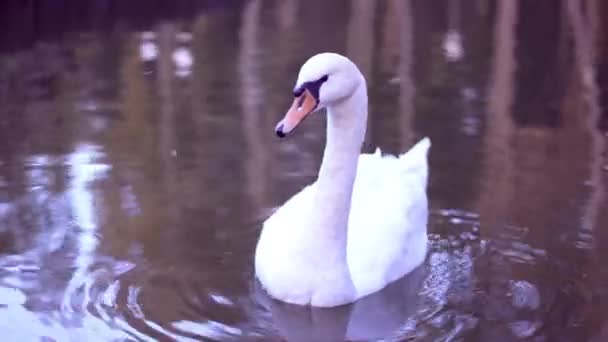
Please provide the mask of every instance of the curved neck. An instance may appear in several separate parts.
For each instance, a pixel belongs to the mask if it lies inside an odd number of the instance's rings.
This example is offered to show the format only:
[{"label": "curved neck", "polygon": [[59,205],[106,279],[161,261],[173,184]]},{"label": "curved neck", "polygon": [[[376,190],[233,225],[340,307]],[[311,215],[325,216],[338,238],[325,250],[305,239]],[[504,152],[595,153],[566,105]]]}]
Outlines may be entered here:
[{"label": "curved neck", "polygon": [[353,189],[361,147],[365,134],[367,123],[367,92],[364,80],[351,96],[338,104],[328,108],[327,119],[327,137],[325,150],[316,186],[316,191],[313,203],[313,221],[311,227],[315,230],[317,244],[328,244],[327,250],[332,250],[345,260],[348,223]]}]

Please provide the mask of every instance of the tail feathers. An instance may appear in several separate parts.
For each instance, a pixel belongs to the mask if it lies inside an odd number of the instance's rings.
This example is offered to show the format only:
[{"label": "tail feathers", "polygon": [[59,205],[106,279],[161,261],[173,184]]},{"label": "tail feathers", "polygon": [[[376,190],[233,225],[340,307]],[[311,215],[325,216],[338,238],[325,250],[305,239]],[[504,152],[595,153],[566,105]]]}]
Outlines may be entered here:
[{"label": "tail feathers", "polygon": [[425,137],[417,143],[408,151],[398,157],[402,160],[418,162],[423,159],[426,163],[428,152],[431,146],[431,142],[429,138]]},{"label": "tail feathers", "polygon": [[430,138],[426,137],[422,139],[407,152],[399,156],[399,159],[403,165],[404,171],[420,173],[425,179],[427,178],[428,168],[428,164],[427,160],[428,152],[431,146]]},{"label": "tail feathers", "polygon": [[412,147],[409,152],[418,153],[423,153],[425,158],[431,146],[431,142],[429,138],[427,137],[422,138],[417,144]]}]

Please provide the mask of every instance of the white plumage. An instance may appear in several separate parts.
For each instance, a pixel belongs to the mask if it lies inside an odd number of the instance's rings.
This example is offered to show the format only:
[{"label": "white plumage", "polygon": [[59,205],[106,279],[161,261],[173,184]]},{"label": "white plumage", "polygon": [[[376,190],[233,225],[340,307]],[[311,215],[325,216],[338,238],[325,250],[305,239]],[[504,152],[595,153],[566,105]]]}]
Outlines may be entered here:
[{"label": "white plumage", "polygon": [[410,272],[424,261],[427,248],[427,229],[428,209],[426,192],[428,173],[427,154],[431,144],[428,138],[421,139],[412,149],[398,157],[381,154],[379,149],[373,154],[360,154],[360,147],[364,137],[367,117],[367,96],[365,80],[354,64],[344,57],[336,54],[327,53],[314,56],[302,67],[296,86],[310,83],[328,74],[328,80],[319,88],[318,107],[328,108],[327,144],[318,180],[293,196],[265,222],[256,251],[256,274],[265,289],[272,297],[289,303],[327,307],[349,303],[375,292]]}]

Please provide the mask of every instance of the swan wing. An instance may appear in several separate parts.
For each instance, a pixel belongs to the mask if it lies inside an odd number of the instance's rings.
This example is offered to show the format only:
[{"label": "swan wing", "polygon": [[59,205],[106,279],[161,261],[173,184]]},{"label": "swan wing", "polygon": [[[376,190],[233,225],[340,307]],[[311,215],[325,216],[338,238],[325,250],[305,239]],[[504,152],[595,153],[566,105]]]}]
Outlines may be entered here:
[{"label": "swan wing", "polygon": [[422,262],[426,256],[428,207],[426,192],[428,173],[427,154],[431,142],[425,137],[410,150],[401,156],[382,156],[378,149],[375,154],[364,154],[360,156],[357,176],[353,193],[349,223],[347,255],[350,273],[359,297],[375,292],[395,280],[410,272]]}]

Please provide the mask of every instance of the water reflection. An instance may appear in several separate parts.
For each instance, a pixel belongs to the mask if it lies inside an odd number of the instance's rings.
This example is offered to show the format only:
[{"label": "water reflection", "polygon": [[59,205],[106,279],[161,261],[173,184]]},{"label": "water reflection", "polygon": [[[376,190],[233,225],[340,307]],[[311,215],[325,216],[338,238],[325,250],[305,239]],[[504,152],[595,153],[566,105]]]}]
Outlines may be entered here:
[{"label": "water reflection", "polygon": [[[51,19],[60,8],[2,5],[12,27],[0,36],[0,323],[10,339],[101,340],[378,340],[602,340],[608,337],[606,247],[605,154],[605,106],[602,95],[606,82],[605,15],[608,7],[598,0],[542,1],[310,1],[182,2],[166,10],[139,4],[89,5],[71,20],[48,19],[32,26],[38,16]],[[277,206],[316,176],[324,141],[324,116],[313,116],[292,140],[277,142],[271,133],[275,122],[287,107],[298,67],[312,54],[325,49],[345,53],[359,64],[370,85],[370,120],[364,150],[380,147],[389,152],[403,151],[424,134],[432,137],[430,193],[432,212],[429,222],[430,252],[426,264],[390,288],[355,305],[331,311],[303,309],[270,301],[253,281],[252,257],[261,223]]]},{"label": "water reflection", "polygon": [[416,269],[411,273],[382,290],[351,305],[344,306],[334,309],[307,308],[285,304],[268,298],[261,288],[257,287],[259,301],[264,303],[271,313],[273,318],[273,323],[282,335],[290,341],[348,341],[375,340],[396,337],[404,334],[403,330],[415,323],[414,317],[419,310],[420,289],[428,272],[425,265]]}]

